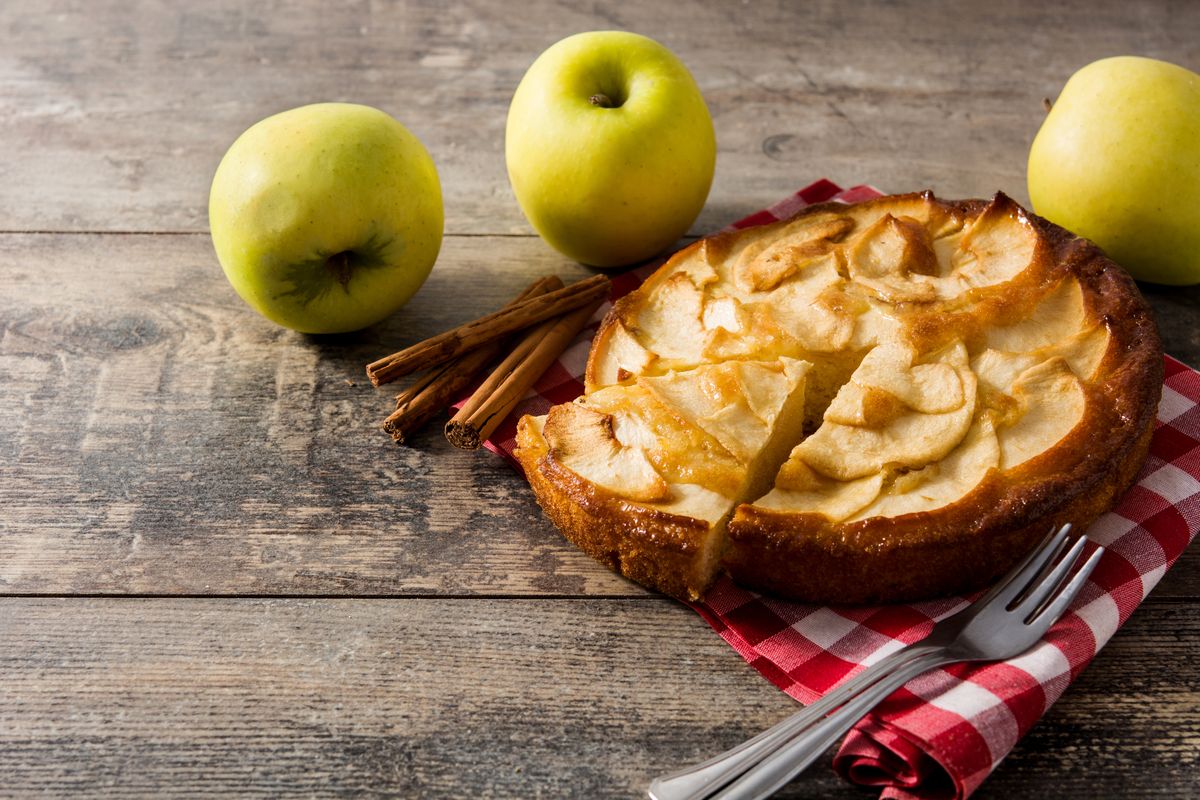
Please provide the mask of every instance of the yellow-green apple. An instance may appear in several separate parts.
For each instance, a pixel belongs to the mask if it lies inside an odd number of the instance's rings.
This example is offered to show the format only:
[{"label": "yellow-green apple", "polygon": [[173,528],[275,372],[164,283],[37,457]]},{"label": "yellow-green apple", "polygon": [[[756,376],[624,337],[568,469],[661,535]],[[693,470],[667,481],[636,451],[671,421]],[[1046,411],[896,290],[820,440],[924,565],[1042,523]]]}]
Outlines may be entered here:
[{"label": "yellow-green apple", "polygon": [[559,41],[539,56],[525,74],[512,99],[506,126],[506,163],[514,193],[528,221],[549,244],[567,256],[593,266],[610,267],[633,263],[656,255],[685,233],[704,205],[712,181],[716,151],[713,123],[698,87],[683,63],[664,46],[647,37],[625,32],[599,31],[578,34]]},{"label": "yellow-green apple", "polygon": [[1178,286],[1200,282],[1200,75],[1177,65],[1142,57],[1123,56],[1099,60],[1082,68],[1067,81],[1032,144],[1028,165],[1028,189],[1034,210],[1054,222],[1097,243],[1137,279]]},{"label": "yellow-green apple", "polygon": [[421,142],[399,122],[381,110],[357,104],[321,103],[281,112],[252,126],[233,143],[217,169],[210,192],[209,215],[212,238],[220,262],[230,283],[249,305],[278,324],[306,333],[331,333],[357,330],[379,321],[403,305],[422,285],[437,258],[443,235],[443,210],[440,184],[434,163]]}]

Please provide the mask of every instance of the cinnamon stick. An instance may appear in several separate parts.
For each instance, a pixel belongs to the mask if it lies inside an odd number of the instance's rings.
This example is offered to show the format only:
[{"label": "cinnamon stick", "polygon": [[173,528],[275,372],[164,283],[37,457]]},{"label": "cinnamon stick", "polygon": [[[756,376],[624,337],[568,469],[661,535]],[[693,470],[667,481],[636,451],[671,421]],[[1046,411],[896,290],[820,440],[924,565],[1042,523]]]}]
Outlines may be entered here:
[{"label": "cinnamon stick", "polygon": [[602,302],[601,297],[587,305],[541,325],[527,334],[513,351],[471,397],[467,404],[446,424],[445,435],[454,446],[464,449],[477,449],[512,411],[534,383],[565,350],[588,321]]},{"label": "cinnamon stick", "polygon": [[[471,371],[473,362],[479,361],[479,367],[485,366],[487,362],[499,355],[504,343],[502,336],[498,338],[481,346],[435,370],[431,370],[395,397],[397,410],[408,404],[432,382],[443,378],[449,369],[458,372]],[[562,280],[557,276],[546,276],[535,280],[516,297],[501,308],[506,309],[526,299],[539,296],[563,288]],[[467,357],[476,353],[483,354],[468,362]],[[488,355],[492,358],[483,359],[482,355]]]},{"label": "cinnamon stick", "polygon": [[503,361],[495,367],[491,373],[480,385],[458,412],[455,417],[468,418],[490,399],[508,377],[534,350],[551,329],[559,323],[559,318],[554,318],[541,323],[527,332]]},{"label": "cinnamon stick", "polygon": [[[456,395],[462,391],[502,351],[503,339],[498,338],[428,373],[396,396],[396,408],[384,421],[382,427],[399,444],[404,444],[408,437],[449,405]],[[555,275],[536,280],[508,305],[562,288],[562,281]]]},{"label": "cinnamon stick", "polygon": [[564,288],[535,297],[531,297],[371,363],[365,370],[373,385],[378,386],[414,372],[436,366],[497,338],[589,304],[601,302],[610,292],[610,281],[606,276],[597,275]]}]

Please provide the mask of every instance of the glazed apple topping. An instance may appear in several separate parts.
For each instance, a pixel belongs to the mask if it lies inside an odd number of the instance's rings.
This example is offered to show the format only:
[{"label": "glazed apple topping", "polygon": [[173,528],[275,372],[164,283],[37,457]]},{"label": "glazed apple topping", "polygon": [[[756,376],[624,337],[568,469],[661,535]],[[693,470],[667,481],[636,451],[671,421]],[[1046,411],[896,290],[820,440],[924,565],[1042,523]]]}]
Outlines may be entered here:
[{"label": "glazed apple topping", "polygon": [[[1038,235],[1020,208],[1000,194],[968,216],[925,196],[910,196],[805,215],[763,233],[744,232],[732,249],[717,236],[678,257],[617,312],[596,344],[589,367],[588,395],[606,392],[605,385],[639,386],[693,422],[753,472],[773,425],[748,409],[749,400],[725,389],[713,377],[741,369],[741,388],[765,382],[753,373],[768,364],[806,363],[807,402],[788,456],[769,467],[778,473],[755,503],[764,508],[815,512],[836,519],[893,516],[941,507],[966,496],[992,470],[1009,470],[1055,447],[1085,415],[1086,386],[1108,349],[1110,338],[1103,320],[1091,320],[1078,282],[1070,276],[1045,287],[1037,266]],[[687,461],[662,435],[645,442],[646,452],[660,452]]]},{"label": "glazed apple topping", "polygon": [[[602,388],[573,403],[554,407],[542,424],[550,456],[580,476],[623,497],[704,518],[715,497],[723,498],[723,511],[714,522],[719,523],[741,502],[762,493],[797,435],[803,416],[804,382],[810,364],[793,358],[766,362],[732,361],[654,376],[641,376],[629,383]],[[629,469],[631,453],[642,454],[655,476],[651,479],[643,468]],[[692,493],[697,508],[693,508],[681,486],[701,486],[705,494]],[[764,467],[764,453],[776,462]],[[671,490],[659,493],[660,479]]]}]

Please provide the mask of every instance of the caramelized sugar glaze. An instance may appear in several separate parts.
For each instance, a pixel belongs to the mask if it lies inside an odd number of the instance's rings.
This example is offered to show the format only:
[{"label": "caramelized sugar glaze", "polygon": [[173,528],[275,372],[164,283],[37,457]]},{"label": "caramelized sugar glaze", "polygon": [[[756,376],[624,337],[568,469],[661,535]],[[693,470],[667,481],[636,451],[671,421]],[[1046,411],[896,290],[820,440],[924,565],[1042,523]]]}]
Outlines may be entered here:
[{"label": "caramelized sugar glaze", "polygon": [[1091,524],[1129,484],[1145,458],[1161,388],[1161,347],[1151,313],[1130,278],[1091,244],[1023,210],[1008,197],[947,203],[927,193],[886,197],[853,206],[822,204],[776,224],[706,238],[679,252],[634,292],[615,304],[597,336],[588,362],[585,397],[520,422],[517,455],[541,505],[569,540],[624,575],[681,599],[697,599],[722,569],[741,583],[793,599],[829,603],[901,601],[979,588],[1007,569],[1055,523]]}]

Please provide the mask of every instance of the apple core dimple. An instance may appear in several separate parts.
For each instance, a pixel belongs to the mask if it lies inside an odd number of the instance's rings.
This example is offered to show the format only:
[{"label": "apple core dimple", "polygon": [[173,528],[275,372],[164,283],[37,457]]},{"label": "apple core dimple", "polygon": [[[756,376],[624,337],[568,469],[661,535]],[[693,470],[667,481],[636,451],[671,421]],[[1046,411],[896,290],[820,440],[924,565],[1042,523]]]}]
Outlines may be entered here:
[{"label": "apple core dimple", "polygon": [[236,291],[251,307],[275,323],[306,333],[343,333],[376,323],[399,308],[418,290],[433,267],[442,243],[444,216],[440,184],[432,158],[417,138],[395,118],[376,108],[348,103],[317,103],[285,111],[255,123],[232,144],[214,174],[209,200],[209,218],[213,245],[226,276]]},{"label": "apple core dimple", "polygon": [[348,286],[353,270],[355,255],[352,251],[343,251],[334,254],[327,259],[326,264],[344,290],[348,292]]},{"label": "apple core dimple", "polygon": [[505,161],[514,194],[527,220],[545,241],[564,255],[595,267],[617,267],[647,260],[675,243],[697,217],[707,198],[717,154],[712,121],[698,86],[681,61],[665,47],[644,36],[618,31],[592,31],[568,37],[547,48],[531,65],[514,92],[505,126]]}]

